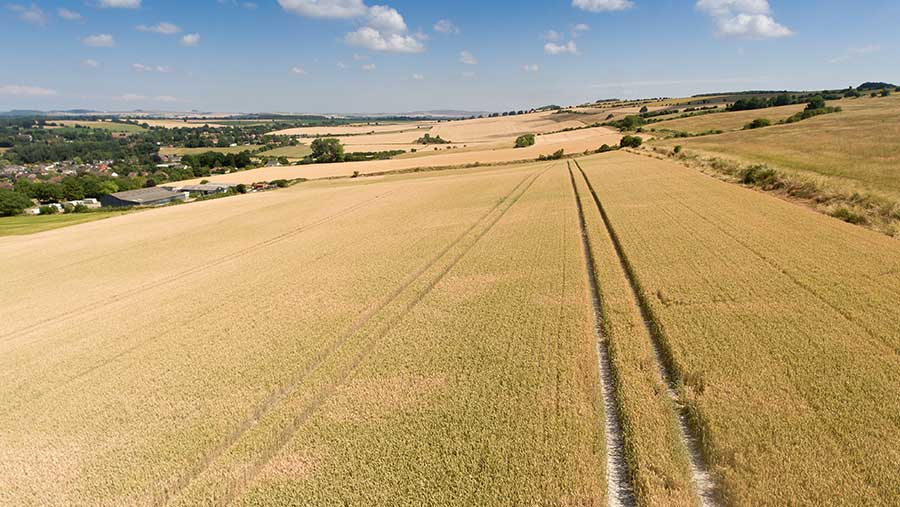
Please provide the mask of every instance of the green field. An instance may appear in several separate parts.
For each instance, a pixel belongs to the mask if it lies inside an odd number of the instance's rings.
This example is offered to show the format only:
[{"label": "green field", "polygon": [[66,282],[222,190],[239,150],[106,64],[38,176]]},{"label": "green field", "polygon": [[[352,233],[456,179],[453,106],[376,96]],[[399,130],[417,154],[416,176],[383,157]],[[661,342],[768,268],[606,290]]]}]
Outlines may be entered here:
[{"label": "green field", "polygon": [[303,158],[312,153],[312,151],[308,145],[299,145],[297,146],[290,146],[278,148],[260,153],[261,156],[276,157],[299,158]]},{"label": "green field", "polygon": [[239,153],[245,151],[253,151],[260,147],[252,144],[251,146],[221,147],[184,148],[182,147],[164,147],[160,149],[159,154],[162,155],[177,155],[181,156],[186,155],[194,155],[209,152],[217,152],[226,154],[233,153]]},{"label": "green field", "polygon": [[[884,98],[864,98],[838,101],[829,104],[842,106],[844,112],[820,116],[796,123],[746,131],[741,131],[689,139],[674,139],[661,142],[665,146],[683,145],[684,149],[693,149],[755,163],[765,163],[779,169],[826,177],[842,185],[849,185],[863,191],[885,192],[900,196],[900,121],[900,95]],[[698,128],[714,128],[732,113],[699,117],[693,120]],[[755,111],[736,113],[742,115],[742,120],[754,117],[778,118],[765,109]],[[653,125],[658,128],[674,122]]]},{"label": "green field", "polygon": [[138,125],[111,122],[91,121],[57,121],[53,123],[63,124],[67,127],[72,127],[77,126],[108,130],[108,131],[116,133],[133,133],[142,132],[146,129]]},{"label": "green field", "polygon": [[68,214],[6,217],[0,218],[0,237],[26,235],[60,228],[83,223],[91,222],[125,214],[126,210],[117,212],[94,212],[74,214]]}]

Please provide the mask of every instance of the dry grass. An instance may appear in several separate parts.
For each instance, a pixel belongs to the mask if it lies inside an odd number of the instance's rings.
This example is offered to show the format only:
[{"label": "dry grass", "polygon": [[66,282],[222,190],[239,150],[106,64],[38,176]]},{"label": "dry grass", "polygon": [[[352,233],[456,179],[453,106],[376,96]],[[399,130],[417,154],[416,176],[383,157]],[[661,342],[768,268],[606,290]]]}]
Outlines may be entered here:
[{"label": "dry grass", "polygon": [[[793,124],[699,138],[665,141],[665,147],[680,144],[688,149],[717,154],[752,162],[768,164],[779,169],[820,175],[873,191],[891,192],[900,197],[900,120],[900,95],[886,98],[860,98],[835,102],[845,110],[841,113],[824,115]],[[709,115],[710,121],[723,115]],[[765,109],[758,114],[764,115]]]},{"label": "dry grass", "polygon": [[566,171],[543,164],[367,180],[309,183],[274,193],[255,194],[148,211],[23,238],[0,238],[0,435],[0,504],[146,505],[171,499],[187,504],[232,499],[238,504],[303,498],[308,504],[326,504],[338,497],[366,505],[473,504],[604,505],[602,417],[597,400],[596,369],[575,209]]},{"label": "dry grass", "polygon": [[900,349],[900,308],[895,304],[900,290],[900,252],[889,238],[804,209],[778,199],[709,178],[679,164],[619,153],[585,159],[584,167],[603,202],[632,265],[682,384],[681,394],[703,436],[707,455],[729,505],[782,504],[786,498],[798,504],[823,505],[846,499],[864,499],[868,505],[894,505],[900,493],[896,477],[900,460],[900,426],[896,415],[900,412],[900,371],[895,367]]},{"label": "dry grass", "polygon": [[759,118],[769,119],[773,124],[805,109],[805,104],[801,104],[746,111],[709,113],[686,118],[679,118],[651,124],[645,127],[645,130],[660,129],[666,129],[697,134],[715,130],[720,130],[725,132],[742,130],[746,125]]}]

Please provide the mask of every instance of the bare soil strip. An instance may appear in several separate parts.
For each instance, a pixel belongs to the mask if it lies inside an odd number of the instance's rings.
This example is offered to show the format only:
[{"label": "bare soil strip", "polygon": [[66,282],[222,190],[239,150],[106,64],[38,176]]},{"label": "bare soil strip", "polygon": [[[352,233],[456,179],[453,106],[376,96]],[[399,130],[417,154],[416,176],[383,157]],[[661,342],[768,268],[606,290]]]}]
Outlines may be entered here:
[{"label": "bare soil strip", "polygon": [[632,289],[635,303],[639,308],[656,357],[658,370],[669,395],[675,405],[681,436],[689,456],[692,479],[700,505],[704,507],[713,507],[717,505],[715,485],[701,450],[701,437],[691,422],[689,408],[680,403],[675,373],[672,367],[671,357],[664,347],[660,337],[652,314],[643,298],[639,283],[625,253],[619,238],[609,219],[607,214],[594,189],[593,185],[577,161],[575,164],[585,181],[606,228],[612,240],[621,265]]},{"label": "bare soil strip", "polygon": [[585,223],[582,198],[578,191],[570,163],[567,163],[577,207],[583,242],[583,249],[595,321],[594,328],[596,339],[600,379],[605,416],[605,428],[607,455],[607,480],[608,504],[612,507],[629,507],[635,505],[635,500],[631,475],[626,463],[624,438],[621,421],[621,412],[616,398],[614,376],[609,354],[609,344],[602,330],[603,315],[596,275],[593,268],[594,258]]},{"label": "bare soil strip", "polygon": [[[203,458],[197,466],[173,485],[165,489],[161,504],[168,504],[195,479],[199,476],[230,448],[249,430],[300,387],[306,377],[322,365],[339,349],[362,329],[369,321],[399,298],[401,294],[411,286],[448,253],[495,213],[505,203],[509,203],[500,213],[452,263],[429,286],[429,291],[462,257],[519,199],[545,170],[537,174],[531,173],[518,183],[504,198],[500,200],[471,226],[441,251],[413,273],[381,301],[362,315],[343,333],[316,356],[290,383],[272,394],[254,410],[253,415],[239,424],[235,431]],[[329,397],[334,390],[346,380],[360,361],[364,358],[364,353],[362,357],[355,358],[349,369],[332,383],[328,389],[318,395],[310,406],[295,417],[288,430],[278,438],[278,447],[265,453],[243,483],[247,483],[291,437],[308,417]],[[232,499],[237,492],[233,488],[229,494]],[[378,336],[384,335],[389,329],[388,325]],[[395,317],[390,323],[396,322],[400,317]]]}]

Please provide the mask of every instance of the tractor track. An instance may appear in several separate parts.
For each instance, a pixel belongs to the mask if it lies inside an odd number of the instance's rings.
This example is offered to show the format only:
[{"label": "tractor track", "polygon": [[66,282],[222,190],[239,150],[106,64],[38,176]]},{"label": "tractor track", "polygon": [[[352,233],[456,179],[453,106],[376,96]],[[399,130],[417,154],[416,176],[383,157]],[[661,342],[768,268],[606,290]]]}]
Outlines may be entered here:
[{"label": "tractor track", "polygon": [[594,269],[595,260],[593,250],[590,244],[584,214],[582,198],[577,188],[570,162],[568,168],[577,208],[587,275],[593,311],[596,348],[602,398],[605,416],[605,428],[607,459],[607,483],[608,505],[612,507],[631,507],[635,505],[633,482],[625,456],[625,439],[621,421],[621,410],[616,396],[614,372],[609,353],[609,339],[603,335],[602,324],[606,317],[603,313],[598,281]]},{"label": "tractor track", "polygon": [[494,214],[505,203],[509,203],[487,227],[475,236],[473,241],[456,257],[397,315],[388,322],[362,351],[355,356],[348,367],[342,370],[339,379],[331,384],[314,398],[311,404],[294,417],[287,430],[280,435],[274,448],[267,450],[240,483],[231,487],[226,499],[216,502],[221,505],[233,499],[290,439],[302,425],[350,376],[369,354],[375,343],[385,335],[393,325],[411,311],[418,303],[506,213],[543,173],[548,170],[549,166],[543,171],[527,175],[507,194],[453,241],[408,277],[397,287],[377,304],[362,315],[342,334],[314,357],[290,383],[272,394],[253,411],[253,415],[245,420],[224,440],[202,459],[199,465],[163,492],[163,497],[156,505],[167,505],[215,462],[237,443],[240,438],[300,387],[306,378],[316,370],[355,335],[374,317],[394,302],[411,286],[448,253]]},{"label": "tractor track", "polygon": [[688,408],[680,401],[675,374],[670,352],[666,348],[658,330],[654,316],[642,294],[637,277],[630,263],[619,238],[591,182],[578,162],[574,161],[575,165],[586,183],[594,204],[599,212],[605,227],[613,243],[619,261],[632,290],[635,304],[640,311],[655,357],[660,377],[674,406],[682,442],[687,450],[689,461],[691,477],[698,503],[703,507],[716,507],[718,504],[715,485],[702,449],[702,436],[692,424]]}]

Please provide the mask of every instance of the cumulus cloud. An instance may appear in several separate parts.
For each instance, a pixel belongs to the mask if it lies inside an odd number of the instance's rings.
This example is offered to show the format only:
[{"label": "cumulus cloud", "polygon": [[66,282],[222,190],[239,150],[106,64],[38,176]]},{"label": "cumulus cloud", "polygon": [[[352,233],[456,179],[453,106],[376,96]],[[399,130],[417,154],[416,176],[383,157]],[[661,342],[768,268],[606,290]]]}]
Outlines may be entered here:
[{"label": "cumulus cloud", "polygon": [[306,71],[303,67],[299,66],[296,66],[292,67],[291,72],[296,75],[303,76],[307,75]]},{"label": "cumulus cloud", "polygon": [[136,9],[141,7],[142,0],[99,0],[98,5],[104,8],[123,8]]},{"label": "cumulus cloud", "polygon": [[535,73],[539,72],[539,65],[537,64],[527,64],[522,66],[522,70],[525,72],[531,73]]},{"label": "cumulus cloud", "polygon": [[591,12],[602,12],[621,11],[629,9],[633,7],[634,3],[628,0],[573,0],[572,5],[577,8]]},{"label": "cumulus cloud", "polygon": [[82,40],[83,44],[93,47],[110,47],[115,46],[115,40],[112,35],[106,34],[97,34],[84,37]]},{"label": "cumulus cloud", "polygon": [[83,16],[79,13],[65,8],[59,8],[57,11],[57,15],[61,18],[68,21],[79,21],[83,20]]},{"label": "cumulus cloud", "polygon": [[548,42],[544,47],[544,52],[549,55],[553,55],[570,54],[575,55],[579,54],[576,43],[574,41],[570,41],[565,44],[557,44],[552,42]]},{"label": "cumulus cloud", "polygon": [[368,12],[368,8],[362,0],[278,0],[279,5],[284,9],[302,16],[318,18],[355,18],[365,16]]},{"label": "cumulus cloud", "polygon": [[352,54],[352,59],[356,61],[364,61],[369,59],[370,58],[366,55],[354,54],[353,56]]},{"label": "cumulus cloud", "polygon": [[279,5],[287,11],[303,16],[317,18],[350,19],[365,19],[365,25],[345,36],[344,41],[349,45],[361,47],[374,51],[406,53],[418,53],[424,51],[425,47],[420,41],[428,38],[422,34],[411,35],[403,17],[396,9],[383,5],[368,6],[361,0],[278,0]]},{"label": "cumulus cloud", "polygon": [[361,66],[362,70],[370,72],[376,70],[376,68],[377,68],[375,64],[366,64]]},{"label": "cumulus cloud", "polygon": [[5,85],[0,87],[0,95],[16,96],[23,97],[39,97],[54,96],[58,94],[55,90],[32,86],[18,85]]},{"label": "cumulus cloud", "polygon": [[791,36],[793,32],[787,27],[778,23],[772,16],[772,12],[768,0],[698,0],[696,8],[712,17],[717,28],[717,35],[753,38],[779,38]]},{"label": "cumulus cloud", "polygon": [[90,59],[86,59],[81,61],[81,66],[85,68],[92,69],[94,69],[99,68],[100,64],[96,60]]},{"label": "cumulus cloud", "polygon": [[869,54],[875,53],[881,50],[881,47],[877,45],[869,45],[864,47],[850,48],[842,54],[829,60],[829,63],[835,64],[850,61]]},{"label": "cumulus cloud", "polygon": [[412,75],[412,79],[418,81],[423,81],[425,80],[425,76],[417,73]]},{"label": "cumulus cloud", "polygon": [[342,62],[338,61],[337,64],[338,69],[344,70],[347,69],[347,65]]},{"label": "cumulus cloud", "polygon": [[166,35],[173,35],[181,32],[182,30],[179,26],[166,22],[162,22],[152,26],[142,25],[135,27],[140,31],[156,33]]},{"label": "cumulus cloud", "polygon": [[424,45],[412,36],[395,33],[383,33],[369,26],[365,26],[353,32],[349,33],[345,36],[345,42],[349,45],[362,47],[374,51],[406,53],[418,53],[424,51]]},{"label": "cumulus cloud", "polygon": [[448,34],[459,34],[461,31],[459,27],[454,24],[451,20],[443,19],[437,21],[433,27],[434,31],[441,33]]},{"label": "cumulus cloud", "polygon": [[7,6],[7,9],[18,14],[19,19],[28,23],[40,26],[46,25],[48,19],[46,13],[35,4],[33,2],[30,6],[15,4],[11,4]]},{"label": "cumulus cloud", "polygon": [[465,50],[460,53],[459,61],[464,64],[469,65],[478,65],[478,61],[473,54]]},{"label": "cumulus cloud", "polygon": [[182,37],[180,41],[182,45],[192,47],[190,46],[195,46],[199,45],[201,37],[198,33],[194,33],[192,34],[187,34]]}]

